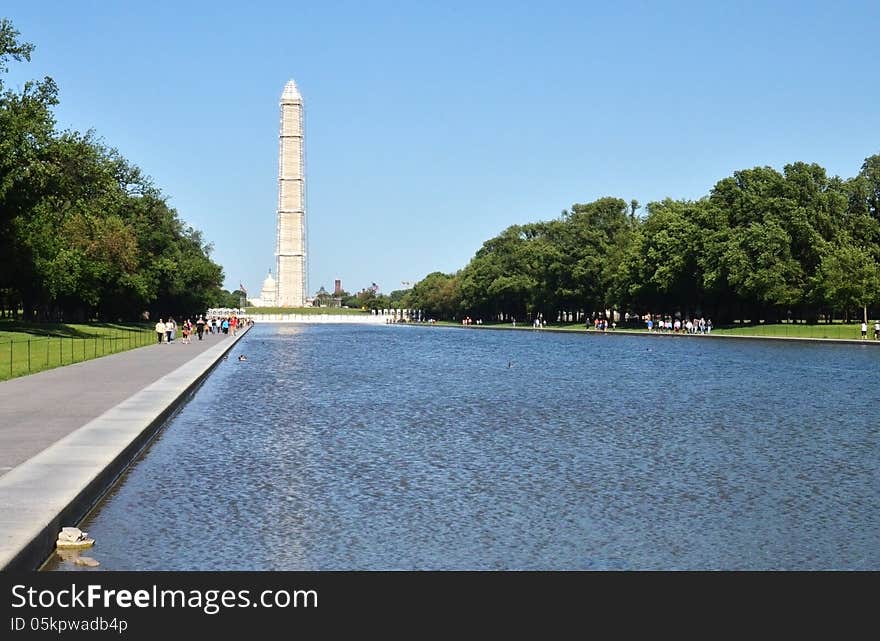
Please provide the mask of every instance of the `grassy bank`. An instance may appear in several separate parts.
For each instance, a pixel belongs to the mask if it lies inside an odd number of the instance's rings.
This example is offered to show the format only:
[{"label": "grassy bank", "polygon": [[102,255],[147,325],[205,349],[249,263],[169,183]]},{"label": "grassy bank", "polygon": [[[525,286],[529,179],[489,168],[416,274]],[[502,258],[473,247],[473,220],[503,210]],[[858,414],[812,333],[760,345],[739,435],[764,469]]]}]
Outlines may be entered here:
[{"label": "grassy bank", "polygon": [[133,324],[101,323],[87,324],[31,323],[20,321],[0,320],[0,380],[12,378],[139,347],[155,342],[154,324],[144,323]]},{"label": "grassy bank", "polygon": [[[742,325],[720,328],[712,333],[749,336],[836,339],[850,339],[857,340],[861,338],[860,323],[852,323],[813,324],[793,323]],[[868,326],[868,337],[873,339],[873,321]]]},{"label": "grassy bank", "polygon": [[[817,324],[791,323],[769,324],[759,323],[754,325],[746,324],[713,328],[711,335],[729,335],[774,338],[800,338],[850,340],[861,340],[860,322],[848,324],[837,322],[830,324],[821,323]],[[575,331],[596,333],[592,326],[587,330],[583,323],[557,324],[547,324],[545,329],[560,331]],[[470,327],[482,327],[498,329],[514,329],[533,330],[531,323],[519,323],[514,327],[512,323],[475,325]],[[622,325],[614,330],[609,329],[607,333],[647,333],[645,325]],[[868,326],[868,340],[873,340],[873,319]],[[449,326],[462,326],[458,322],[439,322],[438,325]]]}]

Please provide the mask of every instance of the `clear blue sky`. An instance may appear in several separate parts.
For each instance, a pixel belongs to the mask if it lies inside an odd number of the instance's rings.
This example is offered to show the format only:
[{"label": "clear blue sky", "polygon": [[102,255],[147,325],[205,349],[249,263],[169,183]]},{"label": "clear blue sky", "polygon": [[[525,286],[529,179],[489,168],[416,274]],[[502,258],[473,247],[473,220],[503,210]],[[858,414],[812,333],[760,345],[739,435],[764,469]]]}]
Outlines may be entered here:
[{"label": "clear blue sky", "polygon": [[310,290],[331,286],[337,277],[350,292],[378,283],[386,293],[436,270],[453,271],[463,267],[482,243],[511,224],[554,218],[569,205],[609,195],[648,202],[666,197],[696,199],[736,169],[802,160],[822,164],[831,175],[854,176],[866,156],[880,152],[880,53],[877,44],[880,4],[876,0],[832,2],[518,2],[300,2],[4,0],[0,10],[36,48],[31,64],[15,64],[7,80],[16,87],[28,78],[51,75],[60,86],[59,127],[93,130],[154,179],[184,220],[203,231],[225,271],[227,289],[242,282],[254,296],[274,259],[279,96],[287,79],[295,79],[306,101],[306,130]]}]

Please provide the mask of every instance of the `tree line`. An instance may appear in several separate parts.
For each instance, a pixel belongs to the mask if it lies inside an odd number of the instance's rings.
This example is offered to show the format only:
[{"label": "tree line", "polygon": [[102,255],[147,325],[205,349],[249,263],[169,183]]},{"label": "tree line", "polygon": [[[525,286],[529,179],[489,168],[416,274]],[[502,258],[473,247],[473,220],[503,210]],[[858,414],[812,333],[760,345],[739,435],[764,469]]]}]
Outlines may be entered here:
[{"label": "tree line", "polygon": [[26,82],[20,92],[10,89],[2,82],[10,61],[29,61],[34,45],[21,41],[10,20],[0,18],[0,315],[63,321],[135,319],[150,311],[154,316],[165,314],[195,314],[211,306],[239,300],[222,289],[223,269],[210,258],[211,247],[197,230],[184,223],[159,189],[138,168],[99,140],[93,132],[57,131],[52,109],[58,102],[58,87],[50,77]]},{"label": "tree line", "polygon": [[431,273],[413,287],[405,299],[406,306],[424,309],[432,317],[452,319],[467,316],[498,320],[534,318],[538,313],[551,322],[564,315],[604,316],[611,312],[689,317],[708,316],[720,324],[735,321],[825,320],[858,318],[869,312],[876,318],[880,301],[880,154],[866,158],[858,175],[847,180],[831,176],[817,163],[794,162],[780,172],[768,166],[744,169],[715,183],[708,196],[695,201],[667,199],[640,207],[638,201],[609,197],[571,207],[554,220],[512,226],[486,242],[463,269],[453,274]]}]

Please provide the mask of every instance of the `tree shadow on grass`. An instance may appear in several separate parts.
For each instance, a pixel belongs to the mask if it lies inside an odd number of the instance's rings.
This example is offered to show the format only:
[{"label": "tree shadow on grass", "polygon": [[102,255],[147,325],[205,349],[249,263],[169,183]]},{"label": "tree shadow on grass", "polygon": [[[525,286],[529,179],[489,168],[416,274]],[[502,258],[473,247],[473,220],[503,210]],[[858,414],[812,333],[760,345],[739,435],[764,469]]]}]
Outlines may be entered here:
[{"label": "tree shadow on grass", "polygon": [[[144,323],[132,324],[110,323],[101,323],[79,324],[76,327],[61,323],[41,322],[33,322],[17,320],[0,320],[0,343],[18,338],[13,334],[21,334],[23,339],[30,337],[92,338],[106,336],[113,333],[126,332],[140,332],[148,328],[148,324]],[[1,334],[5,332],[9,332],[5,337]]]}]

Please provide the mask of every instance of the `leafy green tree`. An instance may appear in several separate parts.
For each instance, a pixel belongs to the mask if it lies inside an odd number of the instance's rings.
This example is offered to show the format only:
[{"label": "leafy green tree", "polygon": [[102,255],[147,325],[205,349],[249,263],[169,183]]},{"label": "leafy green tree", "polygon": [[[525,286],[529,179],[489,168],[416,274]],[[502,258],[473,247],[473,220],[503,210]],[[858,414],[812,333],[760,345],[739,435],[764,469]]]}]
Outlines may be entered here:
[{"label": "leafy green tree", "polygon": [[698,214],[702,204],[685,201],[673,201],[668,199],[658,203],[650,203],[648,214],[633,245],[633,250],[624,279],[629,285],[629,293],[637,310],[669,314],[679,311],[687,313],[702,305],[702,277],[699,259],[703,241],[700,224],[704,217]]},{"label": "leafy green tree", "polygon": [[[244,291],[239,289],[233,291],[217,288],[212,294],[205,306],[207,308],[217,307],[218,308],[237,308],[242,307],[242,300],[246,301],[244,307],[251,306]],[[191,315],[201,313],[203,309],[197,309],[193,310],[189,310],[186,314]]]},{"label": "leafy green tree", "polygon": [[586,311],[603,311],[609,308],[618,308],[621,302],[613,294],[621,290],[618,282],[623,276],[629,247],[635,238],[634,228],[637,223],[629,217],[627,205],[623,199],[606,197],[590,203],[573,205],[567,223],[570,228],[567,245],[564,251],[572,256],[571,272],[576,296]]},{"label": "leafy green tree", "polygon": [[862,310],[867,323],[867,307],[880,301],[880,265],[870,251],[849,243],[844,242],[830,248],[822,258],[815,280],[825,302],[833,308],[842,311],[847,321],[852,310]]},{"label": "leafy green tree", "polygon": [[760,318],[777,319],[783,311],[804,303],[808,293],[807,281],[818,260],[824,237],[831,234],[829,209],[831,205],[822,193],[829,186],[824,171],[819,166],[798,163],[787,166],[785,175],[767,166],[734,172],[734,177],[722,179],[715,185],[709,199],[710,204],[724,214],[713,217],[702,252],[706,269],[704,284],[718,293],[727,289],[736,298],[740,316],[756,321]]},{"label": "leafy green tree", "polygon": [[461,295],[459,289],[459,276],[455,274],[445,274],[441,272],[433,272],[415,284],[408,295],[407,302],[408,306],[413,309],[421,309],[428,318],[451,320],[459,315]]},{"label": "leafy green tree", "polygon": [[523,318],[527,315],[531,294],[538,283],[532,274],[528,247],[529,229],[515,225],[507,229],[500,235],[486,242],[462,272],[460,284],[463,310],[472,316],[492,319],[511,318]]},{"label": "leafy green tree", "polygon": [[2,76],[8,71],[9,60],[28,61],[34,46],[20,40],[19,34],[7,18],[0,21],[0,293],[4,309],[10,309],[14,315],[23,303],[23,293],[33,293],[36,277],[27,247],[22,244],[16,232],[17,220],[29,212],[41,198],[45,178],[43,170],[47,146],[53,138],[55,122],[50,109],[58,102],[56,84],[48,77],[39,82],[27,81],[20,93],[6,89]]},{"label": "leafy green tree", "polygon": [[[791,238],[778,222],[771,219],[764,223],[752,223],[731,237],[726,251],[722,258],[729,276],[730,284],[741,297],[761,307],[779,308],[797,305],[803,294],[804,275],[800,265],[791,255]],[[753,315],[752,321],[759,316]]]},{"label": "leafy green tree", "polygon": [[[0,79],[0,294],[3,309],[23,309],[26,317],[64,320],[138,318],[144,310],[184,314],[203,310],[219,291],[223,270],[210,259],[210,247],[197,231],[185,225],[167,205],[164,197],[137,168],[95,138],[94,133],[56,132],[51,109],[57,102],[57,89],[50,77],[38,82],[26,82],[20,94],[5,89]],[[9,20],[0,20],[0,73],[6,72],[9,60],[28,60],[33,46],[22,42]]]},{"label": "leafy green tree", "polygon": [[865,159],[860,172],[857,178],[862,182],[863,188],[862,195],[864,204],[869,214],[880,223],[880,155],[873,155]]},{"label": "leafy green tree", "polygon": [[400,290],[394,290],[389,293],[388,296],[389,301],[398,308],[406,308],[406,297],[409,290],[402,289]]},{"label": "leafy green tree", "polygon": [[372,287],[363,289],[352,297],[343,300],[343,305],[353,308],[359,308],[365,310],[373,310],[390,309],[395,307],[388,296],[379,294],[377,290]]}]

